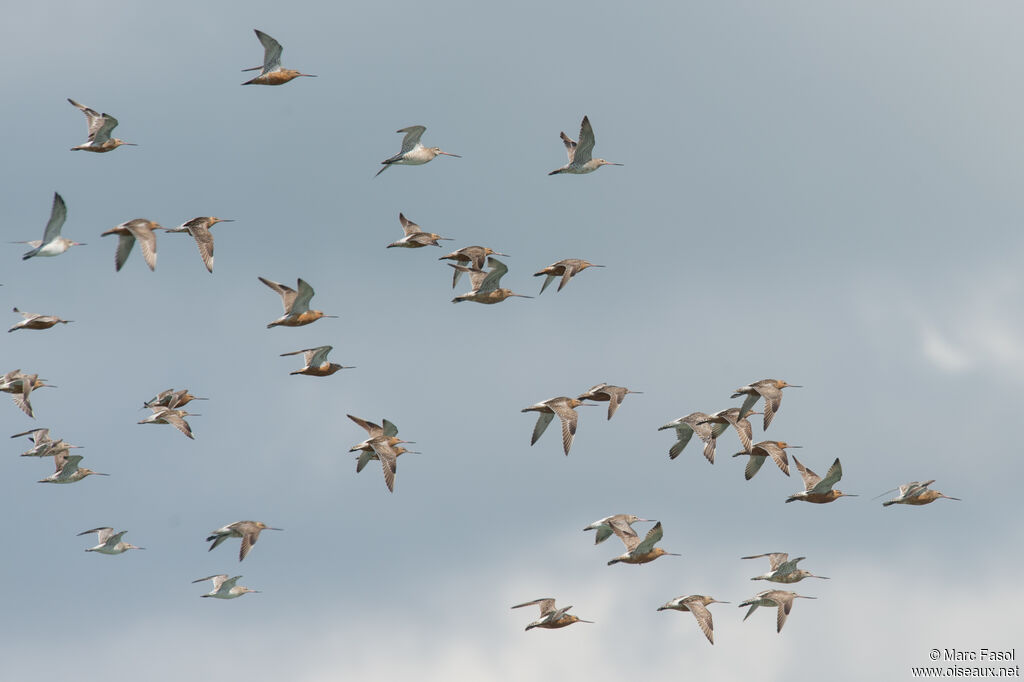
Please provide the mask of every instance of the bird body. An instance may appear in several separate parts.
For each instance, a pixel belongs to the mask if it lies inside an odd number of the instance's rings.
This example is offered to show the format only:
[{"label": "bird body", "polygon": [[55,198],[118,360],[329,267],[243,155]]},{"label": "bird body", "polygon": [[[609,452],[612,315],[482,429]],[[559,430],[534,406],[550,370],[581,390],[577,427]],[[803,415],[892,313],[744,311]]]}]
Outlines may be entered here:
[{"label": "bird body", "polygon": [[54,387],[38,377],[38,374],[25,374],[18,369],[7,373],[0,378],[0,392],[10,393],[15,404],[28,416],[34,418],[34,412],[29,399],[33,390],[44,387]]}]

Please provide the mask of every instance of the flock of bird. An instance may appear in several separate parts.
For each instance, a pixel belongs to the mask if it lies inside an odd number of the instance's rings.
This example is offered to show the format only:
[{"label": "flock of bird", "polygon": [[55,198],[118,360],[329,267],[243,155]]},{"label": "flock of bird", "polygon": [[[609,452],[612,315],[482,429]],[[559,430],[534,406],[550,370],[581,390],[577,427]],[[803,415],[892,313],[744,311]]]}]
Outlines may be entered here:
[{"label": "flock of bird", "polygon": [[[800,447],[783,441],[763,440],[754,444],[750,415],[763,415],[763,430],[767,430],[781,407],[783,389],[793,386],[782,380],[765,379],[737,388],[731,398],[743,397],[743,404],[712,413],[692,412],[663,425],[659,430],[673,430],[676,438],[669,450],[670,459],[678,458],[695,434],[703,444],[703,456],[714,465],[717,440],[731,427],[737,434],[742,450],[732,456],[748,456],[744,476],[750,481],[769,457],[786,476],[790,476],[787,449]],[[101,236],[118,235],[114,269],[122,269],[136,242],[149,269],[156,269],[156,230],[188,234],[195,240],[204,266],[212,274],[214,263],[213,225],[232,221],[216,217],[196,217],[172,229],[139,217],[102,232]],[[508,257],[486,246],[466,246],[441,257],[453,269],[452,288],[456,287],[462,274],[468,274],[472,289],[451,300],[495,304],[512,297],[532,298],[500,286],[508,267],[495,256]],[[607,401],[610,421],[627,395],[641,392],[601,382],[575,397],[557,396],[521,409],[539,414],[529,444],[534,445],[557,415],[561,425],[563,452],[568,455],[578,426],[578,407]],[[583,529],[596,531],[595,545],[614,535],[622,541],[626,550],[606,563],[644,564],[671,553],[655,545],[664,537],[660,520],[641,539],[631,525],[651,520],[618,513],[595,522]],[[346,416],[365,431],[368,437],[348,450],[357,454],[356,471],[361,472],[372,459],[380,462],[387,491],[394,492],[398,456],[408,452],[395,424],[384,418],[380,425],[352,415]],[[69,485],[92,475],[109,476],[80,466],[84,457],[70,452],[78,446],[51,437],[47,428],[38,428],[12,435],[31,439],[32,447],[21,456],[54,458],[54,472],[39,482]],[[266,326],[302,327],[330,315],[310,307],[315,290],[300,277],[294,288],[260,276],[258,280],[282,297],[284,313]],[[191,440],[195,437],[186,417],[199,416],[182,409],[193,400],[205,400],[184,389],[165,389],[142,405],[153,413],[137,423],[171,425]],[[823,504],[851,494],[834,489],[844,473],[838,457],[821,478],[793,456],[804,486],[785,500]],[[569,162],[548,174],[588,174],[605,165],[623,166],[593,156],[595,137],[589,118],[583,117],[577,141],[561,133]],[[68,212],[63,198],[57,193],[41,240],[25,242],[32,247],[22,259],[57,256],[80,244],[60,234]],[[422,165],[440,156],[462,157],[420,143],[426,128],[416,124],[396,131],[404,134],[400,152],[382,161],[378,176],[393,165]],[[129,143],[111,136],[119,121],[69,99],[87,117],[88,141],[71,149],[105,154]],[[264,48],[264,60],[259,75],[242,85],[281,85],[306,74],[281,67],[281,44],[258,29],[255,34]],[[231,538],[240,538],[239,562],[245,559],[263,530],[282,530],[254,520],[231,523],[209,533],[210,551]],[[11,394],[16,405],[29,417],[35,417],[30,397],[34,390],[51,386],[38,376],[16,369],[0,377],[0,391]],[[796,567],[805,557],[789,559],[788,554],[777,552],[741,557],[745,559],[769,558],[770,572],[750,578],[789,585],[808,577],[827,579]],[[657,609],[691,612],[710,643],[714,643],[710,604],[725,603],[708,596],[696,594],[674,598]],[[744,621],[760,606],[777,608],[776,626],[780,633],[796,598],[816,598],[773,588],[739,603],[748,608]],[[557,629],[584,620],[568,613],[572,606],[556,608],[555,599],[546,596],[511,607],[539,606],[540,616],[525,628]],[[328,361],[330,344],[282,353],[282,357],[303,354],[304,367],[290,373],[324,378],[348,367]],[[559,292],[584,269],[604,266],[569,257],[541,269],[533,276],[544,277],[540,294],[557,278]],[[450,239],[428,232],[399,212],[404,236],[386,248],[423,248]],[[114,532],[113,527],[97,527],[78,534],[98,534],[98,544],[84,551],[113,555],[141,548],[121,540],[127,531]],[[929,488],[933,480],[900,485],[898,496],[882,504],[924,505],[946,496]],[[240,577],[218,573],[192,582],[212,581],[213,589],[202,597],[232,599],[257,590],[235,584]],[[43,330],[72,322],[55,316],[13,310],[24,318],[8,331]],[[752,409],[763,400],[762,413]]]}]

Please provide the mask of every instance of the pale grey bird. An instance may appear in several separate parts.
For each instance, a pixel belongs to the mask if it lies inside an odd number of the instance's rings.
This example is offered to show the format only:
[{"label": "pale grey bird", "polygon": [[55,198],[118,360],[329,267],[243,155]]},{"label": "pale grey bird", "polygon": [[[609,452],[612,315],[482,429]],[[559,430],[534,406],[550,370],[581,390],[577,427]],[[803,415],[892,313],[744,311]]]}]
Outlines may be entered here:
[{"label": "pale grey bird", "polygon": [[426,129],[423,125],[415,125],[395,131],[399,133],[405,133],[399,153],[381,162],[383,166],[375,175],[379,175],[392,165],[422,165],[432,160],[438,155],[444,155],[461,158],[459,155],[442,151],[439,147],[426,148],[419,142]]},{"label": "pale grey bird", "polygon": [[817,599],[814,597],[803,596],[793,592],[776,590],[768,590],[760,593],[753,598],[740,603],[739,607],[750,606],[744,618],[744,622],[759,606],[777,607],[777,632],[780,632],[791,610],[795,598]]},{"label": "pale grey bird", "polygon": [[616,514],[598,520],[590,524],[583,529],[585,531],[596,530],[595,537],[595,545],[603,542],[607,539],[614,533],[613,524],[625,524],[631,527],[633,523],[640,522],[648,522],[653,520],[641,518],[637,516],[629,514]]},{"label": "pale grey bird", "polygon": [[226,573],[210,576],[191,581],[197,583],[209,580],[213,582],[213,589],[209,593],[199,596],[223,599],[231,599],[239,597],[247,593],[258,593],[258,590],[254,590],[244,586],[237,586],[235,582],[243,576],[240,575],[229,578]]},{"label": "pale grey bird", "polygon": [[116,555],[121,554],[131,549],[137,549],[141,550],[146,549],[122,541],[121,538],[125,535],[127,531],[121,531],[115,534],[112,527],[100,527],[81,532],[76,535],[80,536],[95,533],[98,535],[98,544],[91,548],[86,549],[87,552],[95,552],[110,555]]},{"label": "pale grey bird", "polygon": [[595,143],[594,132],[587,116],[583,117],[578,142],[571,139],[563,131],[559,134],[566,148],[568,156],[568,163],[564,166],[548,173],[550,175],[565,173],[576,174],[584,174],[592,172],[605,165],[611,165],[622,166],[623,164],[609,162],[601,158],[593,159],[592,154]]},{"label": "pale grey bird", "polygon": [[262,530],[266,529],[279,531],[283,529],[268,526],[262,522],[245,520],[231,523],[210,533],[207,539],[211,544],[208,551],[212,550],[229,538],[234,537],[241,538],[239,561],[243,560],[257,541]]},{"label": "pale grey bird", "polygon": [[709,596],[699,595],[688,595],[675,598],[657,609],[658,611],[667,610],[687,611],[693,613],[698,625],[710,643],[714,645],[713,632],[713,621],[712,616],[707,606],[713,603],[732,603],[717,600]]},{"label": "pale grey bird", "polygon": [[767,573],[750,578],[753,580],[766,580],[772,582],[788,584],[798,582],[807,577],[811,577],[823,579],[830,579],[826,577],[815,575],[809,571],[797,568],[797,563],[805,559],[807,557],[800,557],[790,560],[787,553],[767,553],[763,554],[741,557],[741,559],[755,559],[764,557],[769,559],[771,570]]},{"label": "pale grey bird", "polygon": [[35,248],[23,254],[22,259],[26,260],[35,256],[44,257],[53,257],[63,253],[72,246],[85,244],[73,241],[61,236],[61,229],[66,219],[67,211],[65,202],[59,194],[55,192],[50,217],[44,231],[43,239],[39,240],[13,242],[27,244]]},{"label": "pale grey bird", "polygon": [[610,420],[627,394],[642,394],[643,392],[637,391],[633,391],[625,387],[610,385],[606,383],[601,383],[592,387],[582,394],[578,396],[577,400],[590,400],[598,402],[609,402],[607,419]]}]

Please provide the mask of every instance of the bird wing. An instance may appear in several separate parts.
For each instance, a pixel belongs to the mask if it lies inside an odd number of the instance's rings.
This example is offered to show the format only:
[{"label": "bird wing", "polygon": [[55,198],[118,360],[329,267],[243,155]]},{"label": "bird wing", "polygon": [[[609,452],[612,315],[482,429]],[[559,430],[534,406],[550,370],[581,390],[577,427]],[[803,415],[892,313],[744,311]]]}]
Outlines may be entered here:
[{"label": "bird wing", "polygon": [[228,578],[226,576],[217,576],[223,578],[218,586],[218,582],[216,578],[214,580],[214,591],[218,592],[223,591],[228,592],[235,587],[238,580],[244,576],[239,575]]},{"label": "bird wing", "polygon": [[751,393],[746,396],[742,405],[740,408],[740,414],[746,416],[750,412],[754,405],[761,396],[760,393]]},{"label": "bird wing", "polygon": [[635,530],[627,523],[620,519],[611,519],[607,522],[612,531],[625,545],[627,552],[632,552],[641,542]]},{"label": "bird wing", "polygon": [[124,225],[138,241],[145,261],[151,270],[155,270],[157,255],[156,236],[154,230],[150,228],[147,222],[140,219],[136,219],[128,222]]},{"label": "bird wing", "polygon": [[493,291],[500,287],[500,280],[508,270],[507,266],[504,263],[493,257],[489,257],[487,262],[490,268],[485,276],[481,281],[479,286],[475,290],[480,293],[485,293]]},{"label": "bird wing", "polygon": [[579,141],[576,145],[572,162],[578,164],[584,164],[592,159],[592,153],[595,143],[595,139],[593,130],[587,116],[584,116],[581,125],[579,136]]},{"label": "bird wing", "polygon": [[214,592],[218,591],[221,584],[229,578],[226,574],[220,574],[216,575],[213,575],[191,581],[193,584],[209,580],[213,580],[213,590]]},{"label": "bird wing", "polygon": [[[783,472],[788,476],[789,472],[788,457],[784,449],[780,447],[773,442],[763,442],[756,447],[766,452]],[[749,428],[749,422],[747,421],[747,425]]]},{"label": "bird wing", "polygon": [[80,532],[77,536],[87,535],[93,533],[98,533],[98,543],[102,545],[106,543],[107,539],[112,535],[113,529],[109,527],[99,527]]},{"label": "bird wing", "polygon": [[50,217],[43,234],[42,244],[46,244],[60,236],[62,226],[66,219],[67,209],[64,201],[60,195],[55,192]]},{"label": "bird wing", "polygon": [[395,132],[401,133],[405,133],[402,143],[401,150],[397,156],[401,156],[410,151],[419,144],[422,136],[426,129],[423,125],[415,125],[401,129]]},{"label": "bird wing", "polygon": [[555,416],[555,412],[540,412],[531,438],[531,445],[535,444],[547,428]]},{"label": "bird wing", "polygon": [[358,473],[362,471],[362,470],[371,459],[374,453],[364,450],[360,450],[360,453],[357,458],[356,467],[356,472]]},{"label": "bird wing", "polygon": [[285,314],[290,313],[294,301],[297,296],[297,292],[289,287],[285,285],[275,282],[259,276],[258,279],[267,286],[271,288],[282,297]]},{"label": "bird wing", "polygon": [[90,131],[95,127],[95,132],[91,132],[89,140],[96,145],[101,145],[110,140],[112,130],[118,125],[118,120],[109,114],[103,113],[101,117],[90,121]]},{"label": "bird wing", "polygon": [[326,362],[327,355],[330,353],[333,347],[329,345],[325,345],[316,348],[307,350],[306,352],[305,361],[307,365],[318,366]]},{"label": "bird wing", "polygon": [[160,417],[167,423],[173,426],[178,430],[189,438],[194,439],[190,426],[184,418],[176,411],[172,410],[167,410],[169,411]]},{"label": "bird wing", "polygon": [[398,431],[398,427],[387,419],[382,419],[383,429],[383,435],[390,437],[397,436]]},{"label": "bird wing", "polygon": [[136,241],[134,234],[120,234],[117,248],[115,254],[115,267],[118,272],[122,268]]},{"label": "bird wing", "polygon": [[399,215],[399,219],[404,231],[405,235],[409,236],[423,231],[419,225],[407,219],[402,212]]},{"label": "bird wing", "polygon": [[397,454],[394,449],[384,440],[372,440],[370,444],[381,463],[384,476],[385,482],[390,492],[393,492],[397,461]]},{"label": "bird wing", "polygon": [[779,408],[781,403],[782,391],[773,385],[756,386],[756,389],[761,396],[764,397],[764,421],[763,428],[767,429]]},{"label": "bird wing", "polygon": [[711,613],[701,601],[697,600],[693,600],[684,602],[690,612],[694,615],[699,626],[709,641],[713,644],[713,622]]},{"label": "bird wing", "polygon": [[577,146],[577,142],[568,137],[564,132],[560,132],[560,136],[566,148],[567,152],[568,160],[570,164],[573,163],[575,151]]},{"label": "bird wing", "polygon": [[816,487],[821,480],[821,478],[811,470],[802,465],[794,455],[793,459],[800,473],[805,487],[805,491],[809,492]]},{"label": "bird wing", "polygon": [[84,457],[80,455],[66,456],[60,460],[55,455],[55,461],[59,461],[60,465],[57,470],[63,476],[70,476],[79,469],[78,464]]},{"label": "bird wing", "polygon": [[694,429],[691,425],[684,423],[680,423],[674,426],[677,437],[677,441],[671,447],[669,451],[670,459],[674,459],[679,455],[689,442],[694,433]]},{"label": "bird wing", "polygon": [[564,402],[560,401],[551,406],[561,421],[563,446],[566,455],[568,455],[577,428],[578,416],[574,409]]},{"label": "bird wing", "polygon": [[48,428],[39,428],[15,434],[10,437],[15,438],[23,436],[29,436],[37,446],[39,443],[47,442],[51,440],[48,436]]},{"label": "bird wing", "polygon": [[258,541],[259,533],[258,531],[254,532],[247,532],[243,533],[240,547],[239,560],[240,561],[244,560],[253,545]]},{"label": "bird wing", "polygon": [[512,609],[535,605],[539,606],[541,616],[554,611],[555,599],[553,598],[542,598],[516,605],[511,607]]},{"label": "bird wing", "polygon": [[607,418],[610,420],[618,408],[625,396],[627,391],[625,388],[616,386],[607,386],[600,392],[607,394],[609,397],[609,405]]},{"label": "bird wing", "polygon": [[633,551],[640,554],[644,554],[652,551],[656,543],[662,539],[664,533],[660,521],[653,526],[646,535],[643,541],[638,544]]},{"label": "bird wing", "polygon": [[383,429],[378,425],[349,414],[347,416],[354,422],[361,427],[365,429],[372,438],[378,437],[382,435],[391,435],[385,433]]},{"label": "bird wing", "polygon": [[202,260],[208,271],[212,273],[214,261],[214,239],[209,229],[205,225],[202,224],[190,227],[189,232],[196,242]]},{"label": "bird wing", "polygon": [[297,282],[298,286],[298,292],[293,302],[289,312],[296,314],[309,311],[309,306],[311,299],[315,293],[312,287],[300,277]]},{"label": "bird wing", "polygon": [[280,61],[282,50],[280,43],[270,36],[257,29],[254,29],[257,37],[264,48],[264,60],[261,75],[280,68]]},{"label": "bird wing", "polygon": [[842,470],[839,458],[837,457],[826,473],[824,477],[817,482],[814,487],[814,491],[819,493],[828,492],[842,477]]}]

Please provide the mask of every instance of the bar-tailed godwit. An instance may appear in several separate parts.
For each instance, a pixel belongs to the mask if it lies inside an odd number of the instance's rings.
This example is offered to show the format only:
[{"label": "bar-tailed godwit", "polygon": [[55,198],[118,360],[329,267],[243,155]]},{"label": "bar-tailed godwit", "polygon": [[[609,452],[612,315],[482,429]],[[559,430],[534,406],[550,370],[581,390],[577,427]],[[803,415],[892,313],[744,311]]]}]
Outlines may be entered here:
[{"label": "bar-tailed godwit", "polygon": [[[919,482],[915,481],[899,486],[898,491],[898,496],[894,499],[883,502],[883,506],[889,506],[895,504],[904,504],[916,506],[925,505],[930,503],[940,498],[961,501],[961,498],[957,498],[945,495],[941,492],[929,489],[929,486],[934,483],[934,479],[923,482]],[[893,491],[886,491],[886,494]]]},{"label": "bar-tailed godwit", "polygon": [[239,575],[229,578],[227,574],[220,574],[209,576],[192,581],[193,584],[210,580],[213,584],[213,589],[207,594],[199,595],[202,597],[209,597],[221,599],[231,599],[239,597],[247,593],[259,593],[259,591],[243,586],[236,586],[236,581],[244,576]]},{"label": "bar-tailed godwit", "polygon": [[46,483],[67,484],[79,481],[90,475],[94,475],[109,476],[109,474],[97,472],[87,468],[81,468],[77,465],[83,460],[83,456],[77,455],[68,455],[66,451],[55,455],[55,473],[37,482]]},{"label": "bar-tailed godwit", "polygon": [[268,329],[277,326],[285,326],[296,327],[312,323],[321,318],[336,318],[336,315],[326,315],[322,311],[309,309],[309,304],[315,292],[309,284],[300,278],[297,281],[298,292],[289,287],[262,277],[257,277],[260,281],[280,295],[282,299],[285,315],[267,324]]},{"label": "bar-tailed godwit", "polygon": [[243,85],[253,84],[264,85],[281,85],[301,76],[306,77],[316,77],[315,75],[302,73],[296,70],[282,68],[280,63],[282,50],[282,46],[275,39],[258,29],[254,29],[256,36],[264,48],[264,61],[262,66],[252,67],[241,70],[246,71],[262,70],[258,76],[242,84]]},{"label": "bar-tailed godwit", "polygon": [[798,582],[807,577],[826,579],[830,578],[816,575],[806,570],[797,568],[797,563],[805,559],[807,557],[800,557],[790,560],[787,553],[766,553],[762,554],[742,557],[740,559],[749,559],[768,558],[770,562],[770,572],[750,578],[753,580],[766,580],[772,582],[789,584]]},{"label": "bar-tailed godwit", "polygon": [[536,443],[556,415],[560,418],[562,429],[562,438],[564,453],[568,456],[577,427],[578,417],[575,408],[586,404],[579,400],[564,396],[560,396],[543,401],[521,410],[521,412],[538,412],[539,414],[531,439],[531,446]]},{"label": "bar-tailed godwit", "polygon": [[21,314],[24,319],[10,328],[7,332],[12,332],[20,329],[39,330],[49,329],[59,323],[66,324],[73,321],[64,319],[54,316],[20,311],[17,307],[13,307],[13,312]]},{"label": "bar-tailed godwit", "polygon": [[257,541],[262,530],[266,529],[279,531],[283,529],[268,526],[262,522],[245,520],[232,523],[214,531],[205,539],[211,543],[208,551],[211,551],[229,538],[234,537],[241,538],[239,561],[244,560],[251,548]]},{"label": "bar-tailed godwit", "polygon": [[536,272],[533,276],[546,276],[539,293],[543,293],[549,284],[557,277],[561,277],[561,281],[556,291],[561,291],[570,279],[584,270],[589,267],[606,267],[603,265],[597,265],[581,259],[563,259]]},{"label": "bar-tailed godwit", "polygon": [[576,174],[584,174],[592,172],[605,165],[612,165],[621,166],[625,164],[613,163],[600,158],[592,159],[592,153],[595,143],[594,132],[587,116],[583,117],[578,142],[574,141],[563,132],[559,134],[566,148],[569,162],[564,166],[548,173],[550,175],[565,173]]},{"label": "bar-tailed godwit", "polygon": [[619,523],[630,526],[634,523],[641,522],[649,522],[650,520],[627,514],[618,514],[606,517],[590,524],[583,529],[585,531],[596,530],[595,539],[595,545],[603,542],[614,533],[613,524]]},{"label": "bar-tailed godwit", "polygon": [[487,261],[490,268],[487,272],[454,264],[448,264],[458,271],[469,273],[473,290],[452,299],[453,303],[468,301],[486,304],[500,303],[510,297],[518,297],[531,298],[533,297],[515,293],[506,288],[500,288],[500,280],[507,273],[508,269],[506,265],[494,257],[489,257]]},{"label": "bar-tailed godwit", "polygon": [[787,498],[786,502],[803,501],[819,504],[829,503],[842,496],[858,496],[831,489],[842,477],[842,470],[839,458],[837,458],[828,470],[824,478],[820,477],[812,471],[802,465],[794,455],[793,460],[802,476],[805,490],[794,494]]},{"label": "bar-tailed godwit", "polygon": [[401,129],[395,132],[405,134],[400,152],[393,156],[381,162],[383,166],[374,176],[379,175],[392,165],[422,165],[432,160],[438,155],[444,155],[461,158],[461,156],[443,151],[438,147],[426,148],[419,142],[426,129],[423,125],[415,125]]},{"label": "bar-tailed godwit", "polygon": [[146,219],[137,218],[121,224],[101,234],[101,236],[118,235],[119,239],[115,255],[115,268],[117,272],[122,268],[134,245],[138,240],[145,262],[151,271],[155,270],[157,255],[156,237],[154,231],[158,229],[166,229],[157,223]]},{"label": "bar-tailed godwit", "polygon": [[112,131],[118,124],[118,120],[106,113],[100,114],[94,110],[79,103],[72,99],[68,98],[68,102],[83,112],[87,119],[88,131],[88,140],[85,144],[72,147],[71,151],[80,150],[101,153],[111,151],[122,145],[131,146],[139,146],[120,139],[110,137]]},{"label": "bar-tailed godwit", "polygon": [[577,622],[593,623],[593,621],[584,620],[567,613],[572,607],[571,605],[556,609],[554,598],[542,598],[510,607],[513,609],[535,605],[540,607],[540,618],[527,625],[525,631],[535,628],[552,629],[562,628]]},{"label": "bar-tailed godwit", "polygon": [[328,361],[327,356],[333,347],[328,345],[290,352],[280,354],[282,357],[300,354],[304,354],[304,367],[299,370],[290,372],[290,375],[305,375],[322,377],[331,375],[339,370],[353,368]]},{"label": "bar-tailed godwit", "polygon": [[496,255],[507,256],[507,254],[497,252],[487,247],[473,245],[473,246],[464,247],[444,256],[440,257],[439,260],[453,260],[457,264],[470,266],[468,270],[455,268],[452,283],[452,289],[456,286],[461,276],[463,271],[478,270],[483,270],[488,255]]},{"label": "bar-tailed godwit", "polygon": [[642,564],[650,562],[664,555],[679,556],[679,554],[668,552],[662,548],[653,546],[663,538],[662,524],[659,520],[648,532],[642,542],[636,533],[628,524],[612,522],[610,524],[614,533],[625,545],[627,552],[614,558],[607,562],[608,566],[621,562],[632,564]]},{"label": "bar-tailed godwit", "polygon": [[789,476],[788,458],[786,452],[786,448],[800,448],[801,446],[793,445],[780,441],[762,441],[751,446],[748,452],[733,453],[732,457],[745,456],[749,457],[744,473],[746,480],[751,480],[769,456],[785,475]]},{"label": "bar-tailed godwit", "polygon": [[714,645],[713,632],[713,621],[712,616],[707,606],[713,603],[731,603],[724,601],[719,601],[709,596],[699,595],[689,595],[675,598],[657,609],[658,611],[667,610],[687,611],[693,614],[698,624],[710,643]]},{"label": "bar-tailed godwit", "polygon": [[149,407],[153,413],[145,419],[137,422],[139,424],[164,424],[171,425],[190,439],[194,439],[193,433],[189,424],[184,418],[188,416],[201,416],[201,415],[190,413],[184,410],[170,408],[160,405]]},{"label": "bar-tailed godwit", "polygon": [[451,240],[451,238],[446,238],[434,233],[430,233],[423,231],[419,225],[409,220],[400,211],[399,218],[405,236],[401,239],[389,244],[386,248],[398,247],[401,248],[419,248],[432,245],[440,247],[438,240]]},{"label": "bar-tailed godwit", "polygon": [[693,412],[661,426],[658,430],[675,429],[677,440],[671,447],[669,451],[670,459],[675,459],[687,445],[695,433],[705,445],[704,454],[709,462],[713,464],[714,458],[715,444],[711,428],[707,422],[708,414],[701,412]]},{"label": "bar-tailed godwit", "polygon": [[740,409],[742,416],[749,414],[752,407],[760,398],[764,397],[764,412],[763,429],[767,430],[775,414],[780,407],[782,395],[782,389],[788,387],[802,387],[790,384],[782,380],[764,379],[739,388],[730,397],[735,398],[745,394],[746,397]]},{"label": "bar-tailed godwit", "polygon": [[61,236],[61,229],[66,219],[67,211],[65,202],[59,194],[55,192],[49,220],[44,230],[43,239],[14,243],[23,243],[35,247],[24,254],[21,259],[26,260],[35,256],[44,257],[53,257],[63,253],[72,246],[86,244],[73,241]]},{"label": "bar-tailed godwit", "polygon": [[610,420],[627,394],[642,394],[643,392],[637,391],[633,391],[625,387],[610,385],[606,383],[602,383],[592,387],[586,392],[578,396],[577,400],[589,400],[609,403],[607,419]]},{"label": "bar-tailed godwit", "polygon": [[81,532],[76,535],[80,536],[94,533],[98,533],[98,544],[91,548],[86,549],[87,552],[97,552],[102,554],[113,555],[121,554],[130,549],[137,549],[141,550],[146,548],[137,546],[121,541],[121,538],[125,535],[127,531],[122,531],[115,534],[113,528],[109,527],[100,527]]},{"label": "bar-tailed godwit", "polygon": [[199,397],[190,393],[187,389],[176,390],[172,388],[159,393],[148,401],[144,403],[143,407],[153,408],[154,407],[165,407],[173,409],[183,407],[193,400],[209,400],[204,397]]},{"label": "bar-tailed godwit", "polygon": [[18,369],[7,373],[0,378],[0,391],[10,393],[15,404],[30,417],[34,418],[34,411],[28,398],[33,390],[44,387],[55,387],[48,384],[36,374],[25,374]]},{"label": "bar-tailed godwit", "polygon": [[777,632],[780,632],[792,607],[795,598],[801,598],[816,599],[816,597],[803,596],[793,592],[778,590],[768,590],[760,593],[753,598],[740,603],[739,607],[750,606],[744,618],[744,622],[759,606],[769,607],[773,606],[777,607]]},{"label": "bar-tailed godwit", "polygon": [[214,264],[214,239],[210,230],[214,225],[224,222],[235,222],[231,219],[223,219],[216,217],[196,217],[175,228],[164,228],[167,233],[188,233],[195,240],[202,260],[208,272],[212,273]]}]

